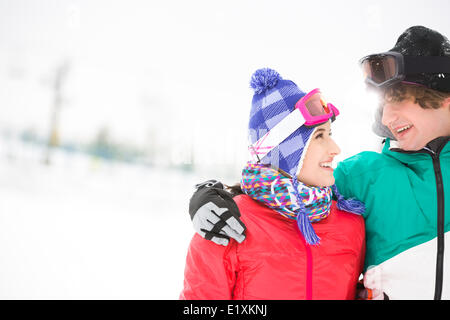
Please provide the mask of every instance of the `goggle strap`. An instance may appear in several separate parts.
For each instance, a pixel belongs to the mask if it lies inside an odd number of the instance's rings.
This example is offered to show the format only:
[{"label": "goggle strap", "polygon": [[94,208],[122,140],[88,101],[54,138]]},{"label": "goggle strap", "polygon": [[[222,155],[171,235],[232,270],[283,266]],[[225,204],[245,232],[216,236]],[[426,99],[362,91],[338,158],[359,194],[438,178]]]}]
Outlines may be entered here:
[{"label": "goggle strap", "polygon": [[332,117],[330,118],[332,123],[333,122],[336,120],[336,115],[333,109],[332,111]]},{"label": "goggle strap", "polygon": [[283,142],[287,138],[296,130],[305,124],[305,120],[302,115],[299,109],[295,108],[289,115],[284,118],[262,137],[257,141],[248,147],[251,155],[252,155],[254,160],[258,162],[274,148]]},{"label": "goggle strap", "polygon": [[403,56],[405,69],[405,74],[431,73],[450,73],[450,57],[440,56]]}]

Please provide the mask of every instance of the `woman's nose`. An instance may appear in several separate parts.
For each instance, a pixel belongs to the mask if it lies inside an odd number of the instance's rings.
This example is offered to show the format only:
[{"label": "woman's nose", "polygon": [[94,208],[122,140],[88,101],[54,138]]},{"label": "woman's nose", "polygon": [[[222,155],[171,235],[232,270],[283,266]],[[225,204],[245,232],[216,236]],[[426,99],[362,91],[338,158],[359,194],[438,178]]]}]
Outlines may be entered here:
[{"label": "woman's nose", "polygon": [[334,156],[335,156],[341,153],[341,150],[337,144],[333,139],[331,139],[330,154]]}]

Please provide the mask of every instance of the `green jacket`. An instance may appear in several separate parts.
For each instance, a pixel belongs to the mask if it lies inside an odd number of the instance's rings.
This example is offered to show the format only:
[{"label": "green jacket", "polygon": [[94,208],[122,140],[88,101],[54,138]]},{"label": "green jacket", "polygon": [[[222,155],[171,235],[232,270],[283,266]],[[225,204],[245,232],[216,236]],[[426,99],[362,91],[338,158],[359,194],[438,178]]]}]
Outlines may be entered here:
[{"label": "green jacket", "polygon": [[336,184],[343,197],[355,197],[365,203],[366,242],[365,283],[369,283],[373,288],[383,290],[390,298],[413,299],[450,298],[450,239],[450,147],[449,137],[443,137],[432,141],[426,148],[415,152],[406,152],[399,149],[391,148],[391,142],[388,138],[381,153],[371,152],[362,152],[340,163],[335,171]]}]

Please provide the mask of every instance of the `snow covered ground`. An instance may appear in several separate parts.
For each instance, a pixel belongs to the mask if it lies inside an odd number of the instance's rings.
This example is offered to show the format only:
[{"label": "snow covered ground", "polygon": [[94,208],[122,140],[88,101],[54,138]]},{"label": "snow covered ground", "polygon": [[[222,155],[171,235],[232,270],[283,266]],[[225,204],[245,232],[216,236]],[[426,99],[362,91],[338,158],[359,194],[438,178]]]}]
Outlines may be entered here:
[{"label": "snow covered ground", "polygon": [[37,161],[43,150],[21,145],[18,157],[11,159],[0,153],[0,299],[177,299],[182,287],[184,266],[187,247],[194,232],[187,213],[188,201],[198,177],[177,171],[149,169],[145,167],[101,162],[87,156],[62,152],[54,154],[53,165],[47,166]]}]

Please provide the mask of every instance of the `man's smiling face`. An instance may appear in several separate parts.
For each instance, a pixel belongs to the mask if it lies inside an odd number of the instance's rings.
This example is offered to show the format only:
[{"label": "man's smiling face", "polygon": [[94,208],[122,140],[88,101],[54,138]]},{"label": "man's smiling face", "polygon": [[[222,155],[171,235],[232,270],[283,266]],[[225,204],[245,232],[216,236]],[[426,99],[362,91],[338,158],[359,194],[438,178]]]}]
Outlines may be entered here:
[{"label": "man's smiling face", "polygon": [[413,151],[422,149],[426,144],[437,137],[450,135],[450,98],[444,100],[440,108],[436,109],[425,109],[411,99],[406,99],[399,102],[387,102],[384,104],[383,111],[382,123],[388,127],[398,142],[401,149],[408,151]]}]

